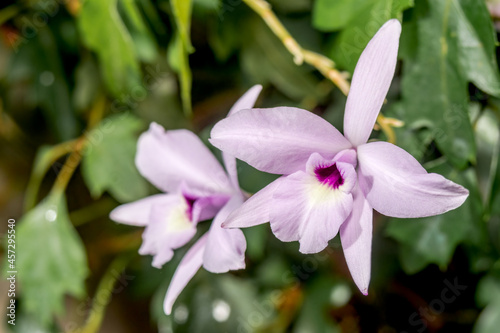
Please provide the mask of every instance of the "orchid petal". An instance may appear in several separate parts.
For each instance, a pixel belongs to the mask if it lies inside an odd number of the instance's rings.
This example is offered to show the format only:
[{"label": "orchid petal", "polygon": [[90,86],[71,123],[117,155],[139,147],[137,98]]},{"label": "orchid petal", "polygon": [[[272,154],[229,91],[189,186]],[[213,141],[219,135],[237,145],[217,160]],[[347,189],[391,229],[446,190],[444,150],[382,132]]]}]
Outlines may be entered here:
[{"label": "orchid petal", "polygon": [[129,225],[138,226],[145,226],[148,224],[152,205],[161,203],[169,200],[169,195],[163,194],[156,194],[137,201],[121,205],[112,210],[110,214],[110,219],[116,222]]},{"label": "orchid petal", "polygon": [[[235,113],[240,111],[244,109],[249,109],[253,107],[262,89],[262,85],[255,85],[247,91],[244,95],[239,98],[230,110],[227,116],[229,117]],[[222,152],[222,156],[224,164],[230,179],[232,183],[234,188],[239,189],[239,185],[237,171],[236,159],[231,155],[225,152]]]},{"label": "orchid petal", "polygon": [[352,195],[339,190],[333,190],[317,181],[314,177],[302,171],[299,171],[286,177],[279,185],[274,192],[271,204],[273,208],[270,213],[270,222],[271,228],[276,237],[282,241],[300,241],[300,253],[317,253],[324,249],[328,243],[338,232],[340,226],[350,214],[352,209]]},{"label": "orchid petal", "polygon": [[170,315],[172,310],[173,305],[179,295],[200,268],[201,268],[203,260],[203,255],[206,243],[208,237],[208,233],[206,233],[191,247],[181,261],[175,272],[168,288],[164,302],[164,312],[168,315]]},{"label": "orchid petal", "polygon": [[188,206],[183,196],[179,195],[169,195],[169,200],[160,204],[153,205],[151,210],[150,221],[143,234],[143,243],[139,251],[140,255],[150,254],[154,256],[152,266],[159,268],[173,257],[173,250],[183,246],[190,241],[196,232],[196,223],[191,222],[188,215]]},{"label": "orchid petal", "polygon": [[148,131],[142,134],[139,139],[136,157],[136,165],[141,174],[160,190],[167,192],[176,191],[183,182],[190,188],[209,193],[231,192],[230,182],[222,167],[210,151],[195,134],[187,130],[174,130],[166,131],[158,124],[152,123]]},{"label": "orchid petal", "polygon": [[237,171],[237,162],[235,157],[225,152],[222,152],[222,156],[223,162],[230,180],[232,184],[235,189],[239,189],[239,183]]},{"label": "orchid petal", "polygon": [[359,169],[358,176],[360,185],[370,205],[379,212],[387,216],[407,218],[414,217],[423,217],[441,214],[458,207],[465,201],[468,195],[468,190],[438,174],[429,174],[415,158],[399,147],[386,142],[373,142],[358,147],[358,161]]},{"label": "orchid petal", "polygon": [[314,152],[318,152],[326,158],[332,158],[338,152],[351,146],[349,142],[330,124],[325,120],[310,112],[300,109],[288,107],[279,107],[270,109],[253,109],[240,111],[228,118],[222,120],[212,129],[210,142],[218,148],[248,163],[261,171],[277,174],[290,174],[303,168],[309,157]]},{"label": "orchid petal", "polygon": [[205,269],[213,273],[223,273],[232,270],[236,270],[245,268],[245,259],[246,241],[242,231],[238,229],[223,229],[221,225],[232,211],[241,205],[244,199],[243,196],[236,195],[223,207],[214,219],[210,228],[203,259],[203,265]]},{"label": "orchid petal", "polygon": [[370,41],[360,57],[355,69],[352,80],[350,91],[347,99],[344,120],[344,133],[346,138],[355,146],[366,143],[372,130],[379,112],[389,89],[394,73],[397,60],[398,47],[401,30],[401,25],[398,20],[394,19],[385,23]]},{"label": "orchid petal", "polygon": [[367,296],[370,279],[371,265],[372,228],[373,211],[371,207],[360,189],[356,187],[353,192],[353,207],[350,215],[340,227],[340,236],[345,258],[352,277],[359,290]]},{"label": "orchid petal", "polygon": [[231,116],[237,112],[238,112],[245,109],[249,109],[253,107],[258,97],[262,90],[262,85],[255,85],[252,87],[239,98],[231,108],[227,116],[227,117]]},{"label": "orchid petal", "polygon": [[234,210],[222,224],[222,228],[245,228],[269,222],[270,219],[269,214],[272,197],[275,189],[285,177],[280,177],[253,195],[238,208]]}]

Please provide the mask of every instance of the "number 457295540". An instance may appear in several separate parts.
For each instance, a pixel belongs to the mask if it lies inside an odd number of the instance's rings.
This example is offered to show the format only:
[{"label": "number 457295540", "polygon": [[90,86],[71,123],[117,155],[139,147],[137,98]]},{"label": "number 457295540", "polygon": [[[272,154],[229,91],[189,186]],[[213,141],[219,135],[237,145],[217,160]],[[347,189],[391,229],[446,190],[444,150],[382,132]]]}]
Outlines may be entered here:
[{"label": "number 457295540", "polygon": [[15,220],[13,219],[9,219],[8,222],[8,261],[10,265],[10,268],[12,269],[14,268],[15,258]]}]

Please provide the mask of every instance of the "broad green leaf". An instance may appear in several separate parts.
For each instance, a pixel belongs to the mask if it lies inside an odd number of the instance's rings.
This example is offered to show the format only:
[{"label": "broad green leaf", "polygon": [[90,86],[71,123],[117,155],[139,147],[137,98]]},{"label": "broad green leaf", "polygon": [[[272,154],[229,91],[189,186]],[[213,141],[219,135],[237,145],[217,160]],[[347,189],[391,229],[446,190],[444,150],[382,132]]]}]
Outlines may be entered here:
[{"label": "broad green leaf", "polygon": [[[330,47],[329,56],[336,62],[337,66],[353,72],[360,55],[370,40],[384,23],[392,18],[401,18],[403,10],[413,5],[413,0],[356,0],[350,5],[353,6],[352,19],[337,28],[343,28]],[[337,17],[344,14],[337,8],[332,9],[331,15],[339,20]],[[349,16],[348,12],[345,16]],[[343,10],[348,10],[344,7]],[[323,19],[328,21],[328,18]]]},{"label": "broad green leaf", "polygon": [[459,52],[461,64],[467,74],[467,78],[482,90],[492,95],[500,96],[500,77],[495,53],[496,35],[490,16],[489,12],[484,1],[456,0],[451,0],[450,19],[458,34]]},{"label": "broad green leaf", "polygon": [[371,1],[359,0],[317,0],[314,2],[313,13],[313,26],[317,29],[323,31],[333,31],[341,29],[348,25],[351,20],[353,20],[359,12],[362,12],[367,9],[365,7],[373,5]]},{"label": "broad green leaf", "polygon": [[456,246],[465,239],[468,233],[469,226],[463,215],[465,208],[452,211],[441,215],[419,219],[411,219],[391,220],[388,226],[387,231],[388,235],[403,243],[400,254],[400,258],[404,269],[408,274],[413,274],[421,270],[429,264],[434,263],[442,267],[446,267],[450,260],[454,252]]},{"label": "broad green leaf", "polygon": [[99,58],[102,68],[104,80],[110,91],[116,96],[127,92],[132,88],[140,85],[140,70],[133,41],[131,37],[119,15],[117,8],[117,0],[86,0],[82,2],[82,7],[78,19],[78,24],[83,40],[87,47],[96,52]]},{"label": "broad green leaf", "polygon": [[86,256],[84,247],[77,233],[68,218],[65,198],[61,195],[51,195],[21,218],[16,234],[17,264],[18,277],[20,285],[24,308],[46,326],[50,323],[53,315],[59,315],[63,313],[64,305],[64,296],[68,294],[77,297],[82,297],[85,293],[84,281],[88,273]]},{"label": "broad green leaf", "polygon": [[[405,116],[401,119],[413,129],[422,128],[429,128],[440,150],[455,167],[464,168],[469,161],[475,161],[475,147],[473,131],[468,114],[469,107],[468,100],[467,80],[459,58],[459,48],[457,32],[449,23],[451,16],[450,6],[441,1],[430,1],[429,6],[429,13],[425,8],[425,3],[418,2],[414,12],[418,25],[412,25],[411,28],[417,28],[418,48],[415,54],[407,53],[408,57],[404,59],[402,87],[403,105]],[[406,32],[405,28],[401,37],[404,38]]]},{"label": "broad green leaf", "polygon": [[400,259],[404,270],[409,274],[413,274],[419,271],[429,264],[434,263],[442,267],[446,267],[451,259],[458,244],[468,240],[474,232],[477,214],[476,209],[477,201],[480,201],[478,192],[469,181],[470,175],[473,175],[473,170],[470,174],[458,175],[448,164],[439,164],[434,168],[428,171],[442,174],[452,181],[466,185],[470,190],[470,195],[463,205],[456,209],[440,215],[417,219],[391,219],[386,230],[386,234],[398,240],[401,244]]},{"label": "broad green leaf", "polygon": [[88,143],[86,147],[82,163],[82,174],[92,196],[96,198],[102,195],[104,191],[108,191],[114,198],[121,202],[126,202],[133,201],[146,196],[149,191],[148,184],[138,172],[134,164],[134,159],[136,151],[137,137],[137,132],[143,128],[143,123],[139,119],[127,114],[121,114],[103,120],[101,124],[87,134]]}]

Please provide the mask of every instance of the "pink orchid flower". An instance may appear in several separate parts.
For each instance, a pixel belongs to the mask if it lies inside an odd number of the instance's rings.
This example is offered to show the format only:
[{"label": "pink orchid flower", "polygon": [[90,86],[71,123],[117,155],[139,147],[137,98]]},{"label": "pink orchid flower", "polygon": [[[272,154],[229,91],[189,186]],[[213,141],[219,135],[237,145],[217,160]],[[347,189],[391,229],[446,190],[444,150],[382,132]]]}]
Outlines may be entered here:
[{"label": "pink orchid flower", "polygon": [[[246,241],[241,230],[222,229],[221,225],[230,213],[244,202],[245,198],[239,187],[235,158],[223,152],[223,159],[227,173],[209,150],[194,133],[187,130],[176,130],[166,131],[158,124],[152,123],[149,130],[141,135],[138,142],[136,165],[140,173],[159,189],[167,193],[154,195],[135,202],[122,205],[110,212],[110,219],[120,223],[137,226],[145,226],[142,245],[138,252],[143,255],[153,255],[153,266],[159,268],[173,257],[174,250],[187,244],[196,234],[196,226],[199,221],[214,218],[209,231],[199,238],[182,259],[171,281],[164,303],[164,311],[169,314],[177,297],[201,266],[213,273],[220,273],[245,268],[244,254],[246,249]],[[254,86],[237,101],[228,114],[253,107],[262,87]]]},{"label": "pink orchid flower", "polygon": [[367,295],[370,276],[373,209],[387,216],[407,218],[422,217],[440,214],[460,206],[468,196],[467,190],[437,174],[428,174],[416,159],[399,147],[386,142],[367,142],[390,85],[395,70],[401,26],[398,20],[391,20],[383,25],[364,50],[354,72],[351,89],[347,99],[344,123],[345,137],[327,121],[307,111],[289,107],[244,110],[219,122],[212,130],[210,142],[220,149],[248,163],[261,171],[283,175],[253,196],[229,216],[223,227],[249,227],[269,221],[272,230],[276,237],[283,241],[299,241],[301,253],[315,253],[323,250],[331,239],[339,233],[346,261],[354,281],[363,294]]}]

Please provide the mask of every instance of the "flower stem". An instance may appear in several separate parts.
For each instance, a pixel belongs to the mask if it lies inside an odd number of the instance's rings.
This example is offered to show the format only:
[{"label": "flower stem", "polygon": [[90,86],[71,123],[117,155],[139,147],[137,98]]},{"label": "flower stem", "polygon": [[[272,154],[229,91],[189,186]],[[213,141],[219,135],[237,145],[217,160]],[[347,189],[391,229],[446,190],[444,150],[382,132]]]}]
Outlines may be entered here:
[{"label": "flower stem", "polygon": [[298,65],[306,63],[314,67],[330,80],[331,80],[346,96],[349,90],[349,83],[347,80],[347,73],[341,73],[334,68],[334,62],[330,59],[322,55],[312,51],[303,49],[298,43],[290,34],[272,11],[271,6],[266,0],[243,0],[249,7],[261,17],[273,32],[281,41],[294,58],[294,62]]},{"label": "flower stem", "polygon": [[110,301],[112,295],[115,291],[114,287],[118,279],[128,264],[131,258],[130,254],[125,254],[115,259],[110,265],[99,283],[97,290],[96,290],[89,316],[86,321],[83,327],[78,329],[73,333],[93,333],[98,332],[104,317],[105,310]]},{"label": "flower stem", "polygon": [[61,157],[72,152],[75,148],[77,140],[72,140],[48,148],[44,147],[41,147],[37,154],[34,165],[25,194],[24,203],[24,211],[27,212],[35,206],[39,189],[45,175],[53,164]]},{"label": "flower stem", "polygon": [[61,195],[64,193],[67,186],[73,174],[80,162],[82,158],[82,151],[87,141],[84,135],[77,140],[77,141],[73,150],[69,156],[66,160],[53,185],[51,192],[55,195]]}]

